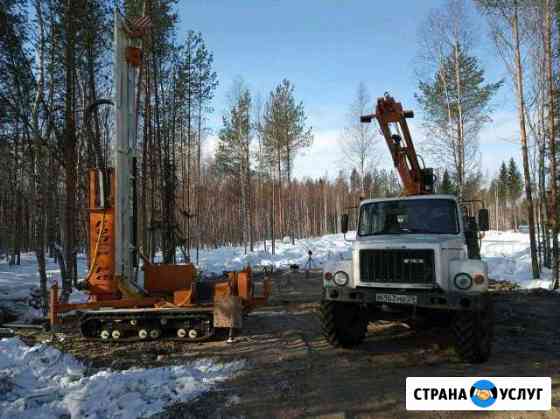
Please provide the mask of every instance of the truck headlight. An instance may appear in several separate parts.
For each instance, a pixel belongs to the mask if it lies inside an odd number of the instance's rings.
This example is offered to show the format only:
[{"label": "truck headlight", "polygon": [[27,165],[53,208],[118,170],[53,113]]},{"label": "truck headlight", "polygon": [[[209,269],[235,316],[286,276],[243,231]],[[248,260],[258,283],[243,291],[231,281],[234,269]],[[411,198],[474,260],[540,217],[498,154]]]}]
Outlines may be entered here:
[{"label": "truck headlight", "polygon": [[473,282],[472,278],[469,274],[465,273],[460,273],[456,275],[454,279],[454,283],[456,287],[462,290],[466,290],[472,287]]},{"label": "truck headlight", "polygon": [[479,285],[483,284],[485,280],[485,276],[481,273],[477,273],[473,275],[474,284]]},{"label": "truck headlight", "polygon": [[334,283],[339,286],[343,286],[347,284],[349,280],[349,278],[348,274],[342,271],[339,271],[335,273],[333,279]]}]

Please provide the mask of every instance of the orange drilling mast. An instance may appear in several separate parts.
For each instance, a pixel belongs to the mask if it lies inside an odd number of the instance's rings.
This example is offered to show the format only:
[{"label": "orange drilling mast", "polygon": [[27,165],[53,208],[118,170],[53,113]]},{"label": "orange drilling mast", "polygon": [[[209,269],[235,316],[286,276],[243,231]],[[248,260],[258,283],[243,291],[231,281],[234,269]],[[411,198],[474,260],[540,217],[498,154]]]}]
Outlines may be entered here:
[{"label": "orange drilling mast", "polygon": [[225,328],[231,330],[241,328],[243,317],[256,307],[267,302],[271,287],[270,279],[263,280],[261,296],[255,295],[255,287],[250,266],[239,272],[231,272],[217,280],[201,280],[193,264],[154,264],[142,255],[136,239],[137,224],[136,207],[136,157],[137,93],[142,54],[139,44],[150,25],[148,18],[144,17],[128,20],[115,11],[115,49],[113,74],[115,86],[113,100],[102,99],[91,105],[112,104],[116,106],[113,160],[113,167],[105,170],[90,168],[88,185],[89,237],[89,270],[85,279],[85,287],[89,295],[88,302],[78,304],[60,303],[56,284],[52,287],[50,296],[49,319],[53,329],[61,322],[61,314],[75,310],[81,314],[80,326],[83,337],[108,341],[125,341],[155,339],[163,337],[194,341],[204,340],[213,335],[216,329]]},{"label": "orange drilling mast", "polygon": [[[432,168],[421,168],[419,162],[410,133],[406,119],[415,117],[413,111],[407,111],[403,110],[402,104],[386,93],[384,97],[378,98],[376,109],[374,114],[366,115],[361,117],[361,122],[365,123],[369,123],[375,118],[378,122],[391,154],[396,168],[403,184],[403,195],[417,195],[430,194],[434,193],[434,176]],[[391,131],[391,123],[396,126],[396,134]]]}]

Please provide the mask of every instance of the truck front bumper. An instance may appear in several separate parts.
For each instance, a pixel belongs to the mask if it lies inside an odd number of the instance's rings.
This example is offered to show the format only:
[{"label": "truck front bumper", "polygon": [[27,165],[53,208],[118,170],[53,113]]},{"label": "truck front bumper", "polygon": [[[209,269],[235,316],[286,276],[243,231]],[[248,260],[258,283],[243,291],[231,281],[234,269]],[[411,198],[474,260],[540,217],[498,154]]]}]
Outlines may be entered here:
[{"label": "truck front bumper", "polygon": [[[476,311],[483,310],[488,304],[490,297],[488,293],[468,293],[446,292],[439,290],[404,289],[359,287],[355,288],[339,287],[326,287],[323,292],[323,299],[326,300],[343,302],[380,305],[385,304],[397,306],[412,306],[436,309],[449,310],[461,310]],[[412,300],[416,302],[409,302]]]}]

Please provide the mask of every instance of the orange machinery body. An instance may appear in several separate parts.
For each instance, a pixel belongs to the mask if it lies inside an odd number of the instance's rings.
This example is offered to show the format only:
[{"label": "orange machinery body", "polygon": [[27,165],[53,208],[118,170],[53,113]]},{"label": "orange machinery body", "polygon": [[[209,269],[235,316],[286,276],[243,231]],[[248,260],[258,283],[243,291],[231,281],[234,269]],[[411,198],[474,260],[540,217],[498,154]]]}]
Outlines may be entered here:
[{"label": "orange machinery body", "polygon": [[[238,273],[230,273],[228,277],[217,281],[199,281],[194,265],[155,264],[150,262],[133,243],[135,254],[130,250],[129,242],[137,227],[133,208],[131,217],[125,202],[136,199],[134,187],[128,181],[136,182],[135,176],[131,176],[135,163],[132,153],[123,151],[135,148],[137,114],[133,102],[127,99],[141,83],[135,76],[141,77],[142,51],[139,44],[152,26],[150,18],[145,16],[127,19],[115,10],[115,59],[113,64],[115,77],[115,101],[99,100],[90,105],[88,113],[101,104],[117,105],[115,122],[116,128],[115,145],[117,152],[114,161],[117,170],[109,169],[103,172],[95,169],[89,170],[88,206],[89,216],[89,270],[84,281],[90,296],[88,302],[81,304],[60,304],[58,296],[58,286],[51,288],[49,316],[53,326],[60,321],[59,314],[74,310],[83,310],[81,321],[82,334],[86,330],[90,337],[120,339],[124,333],[138,332],[138,338],[145,339],[148,332],[142,328],[135,330],[132,326],[145,322],[144,327],[150,329],[149,336],[155,339],[161,335],[162,330],[171,331],[170,323],[175,324],[178,338],[183,338],[186,328],[191,338],[199,332],[211,332],[207,324],[213,319],[213,327],[230,327],[241,322],[236,320],[241,312],[246,313],[258,305],[266,303],[271,287],[270,279],[264,280],[262,296],[255,297],[251,268]],[[144,283],[142,290],[136,283],[137,266],[138,255],[143,258]],[[225,326],[228,315],[222,314],[231,306],[231,326]],[[126,257],[118,261],[118,250],[125,246]],[[120,214],[122,231],[117,231],[118,214]],[[117,213],[116,204],[118,199],[122,206]],[[127,264],[122,267],[116,263]]]},{"label": "orange machinery body", "polygon": [[[117,299],[120,297],[117,283],[114,276],[115,270],[115,265],[114,256],[115,252],[114,233],[114,209],[112,205],[102,208],[98,204],[100,200],[98,171],[91,169],[89,172],[89,192],[88,196],[89,212],[89,244],[90,268],[86,281],[88,288],[90,299],[92,302]],[[114,195],[114,186],[113,176],[108,172],[110,183],[110,193],[108,198],[112,203]]]},{"label": "orange machinery body", "polygon": [[[393,159],[394,164],[397,170],[403,184],[403,195],[420,195],[433,193],[433,174],[432,169],[421,169],[406,119],[413,117],[413,111],[404,111],[401,103],[394,100],[394,98],[386,94],[385,96],[378,99],[375,113],[361,117],[361,122],[371,122],[373,118],[377,119],[382,133],[385,139]],[[391,132],[390,124],[395,124],[402,135],[396,134]]]},{"label": "orange machinery body", "polygon": [[[118,279],[115,275],[115,263],[114,259],[115,251],[114,211],[114,177],[108,171],[111,187],[111,192],[108,197],[110,205],[104,207],[100,206],[102,192],[99,187],[100,181],[97,170],[91,169],[89,173],[89,243],[90,269],[86,278],[87,287],[91,302],[96,302],[120,299],[121,295]],[[147,262],[144,267],[145,282],[144,288],[147,293],[160,295],[177,290],[189,288],[195,276],[193,264],[183,265],[155,265]]]},{"label": "orange machinery body", "polygon": [[115,264],[114,257],[115,251],[114,208],[113,201],[115,184],[111,171],[107,172],[110,184],[109,205],[101,207],[100,179],[97,170],[91,169],[89,173],[89,242],[90,268],[86,278],[87,290],[89,294],[89,302],[80,304],[61,304],[58,300],[58,288],[56,284],[51,290],[49,318],[53,325],[58,323],[60,313],[76,310],[87,310],[103,308],[182,308],[198,306],[212,306],[215,301],[231,296],[240,298],[244,313],[266,303],[271,290],[271,283],[269,279],[264,280],[263,296],[257,297],[253,296],[252,270],[248,268],[240,272],[230,272],[227,278],[212,282],[212,300],[200,301],[197,292],[197,273],[193,264],[176,265],[172,264],[152,264],[143,256],[144,287],[145,296],[124,296],[118,278],[115,274]]}]

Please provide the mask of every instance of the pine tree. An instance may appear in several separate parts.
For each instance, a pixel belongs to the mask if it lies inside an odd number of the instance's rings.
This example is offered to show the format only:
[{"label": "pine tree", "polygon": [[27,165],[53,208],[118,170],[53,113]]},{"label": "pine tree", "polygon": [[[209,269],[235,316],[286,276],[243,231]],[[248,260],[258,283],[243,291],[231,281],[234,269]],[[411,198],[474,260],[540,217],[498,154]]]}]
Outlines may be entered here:
[{"label": "pine tree", "polygon": [[197,73],[195,65],[197,52],[202,42],[202,34],[192,31],[188,32],[181,50],[182,52],[182,60],[181,77],[184,84],[184,94],[183,115],[185,126],[185,136],[181,137],[182,143],[182,151],[181,170],[183,178],[182,183],[182,191],[183,199],[182,205],[183,213],[187,215],[183,218],[183,222],[186,238],[187,251],[190,258],[191,240],[191,226],[193,210],[192,205],[193,166],[192,157],[196,141],[195,135],[196,95],[197,86],[196,73]]},{"label": "pine tree", "polygon": [[520,197],[522,193],[523,187],[522,175],[521,174],[514,159],[512,157],[509,162],[507,171],[508,187],[509,196],[512,203],[517,201]]},{"label": "pine tree", "polygon": [[456,194],[456,189],[447,169],[446,168],[443,174],[441,182],[438,189],[438,193],[445,194]]},{"label": "pine tree", "polygon": [[[295,96],[295,87],[289,80],[284,79],[270,94],[266,104],[263,119],[263,145],[265,150],[264,154],[271,165],[276,166],[280,207],[280,213],[282,233],[288,233],[291,237],[293,243],[295,240],[293,226],[291,191],[291,185],[294,159],[297,151],[310,146],[313,140],[312,129],[307,126],[307,118],[302,102],[297,102]],[[284,177],[286,181],[287,194],[282,194],[282,187]]]},{"label": "pine tree", "polygon": [[[196,205],[196,263],[199,264],[199,252],[203,223],[201,203],[202,187],[201,170],[202,172],[202,145],[205,115],[213,111],[210,104],[218,84],[217,74],[213,69],[213,55],[207,48],[201,33],[200,35],[200,43],[195,55],[194,65],[195,75],[195,99],[197,110],[197,137],[196,178],[197,182]],[[252,234],[250,234],[251,249],[252,251]],[[252,232],[251,226],[248,231]]]},{"label": "pine tree", "polygon": [[251,98],[250,93],[244,86],[240,87],[234,102],[227,114],[223,116],[222,120],[223,126],[219,133],[218,142],[215,158],[217,168],[221,174],[235,176],[240,179],[242,174],[241,171],[245,157],[245,149],[248,144],[251,129],[249,112],[251,103]]},{"label": "pine tree", "polygon": [[500,200],[504,202],[506,206],[510,198],[510,180],[509,175],[508,168],[505,162],[502,162],[499,170],[498,179],[498,192]]},{"label": "pine tree", "polygon": [[0,75],[0,143],[3,143],[6,160],[5,174],[2,178],[0,189],[2,193],[3,208],[8,218],[4,227],[0,229],[0,235],[5,235],[10,264],[20,264],[21,232],[18,221],[22,215],[24,192],[24,185],[17,172],[23,168],[23,142],[25,133],[24,126],[29,123],[33,91],[29,88],[34,82],[31,66],[32,59],[26,54],[25,46],[30,40],[28,21],[26,17],[24,1],[4,0],[0,2]]},{"label": "pine tree", "polygon": [[223,117],[223,127],[220,132],[216,157],[216,165],[219,170],[226,175],[232,176],[239,187],[239,225],[241,229],[241,240],[245,246],[250,239],[250,217],[251,213],[250,202],[251,172],[250,150],[252,133],[250,120],[251,96],[249,91],[241,81],[237,81],[233,88],[232,106],[227,115]]},{"label": "pine tree", "polygon": [[430,133],[430,139],[425,143],[426,150],[442,163],[452,168],[452,176],[457,187],[457,194],[463,199],[463,189],[469,177],[478,171],[478,135],[484,124],[490,121],[491,99],[504,82],[486,83],[485,74],[477,57],[468,54],[459,43],[447,56],[443,57],[437,70],[431,79],[419,81],[419,92],[415,95],[424,113],[424,125]]}]

